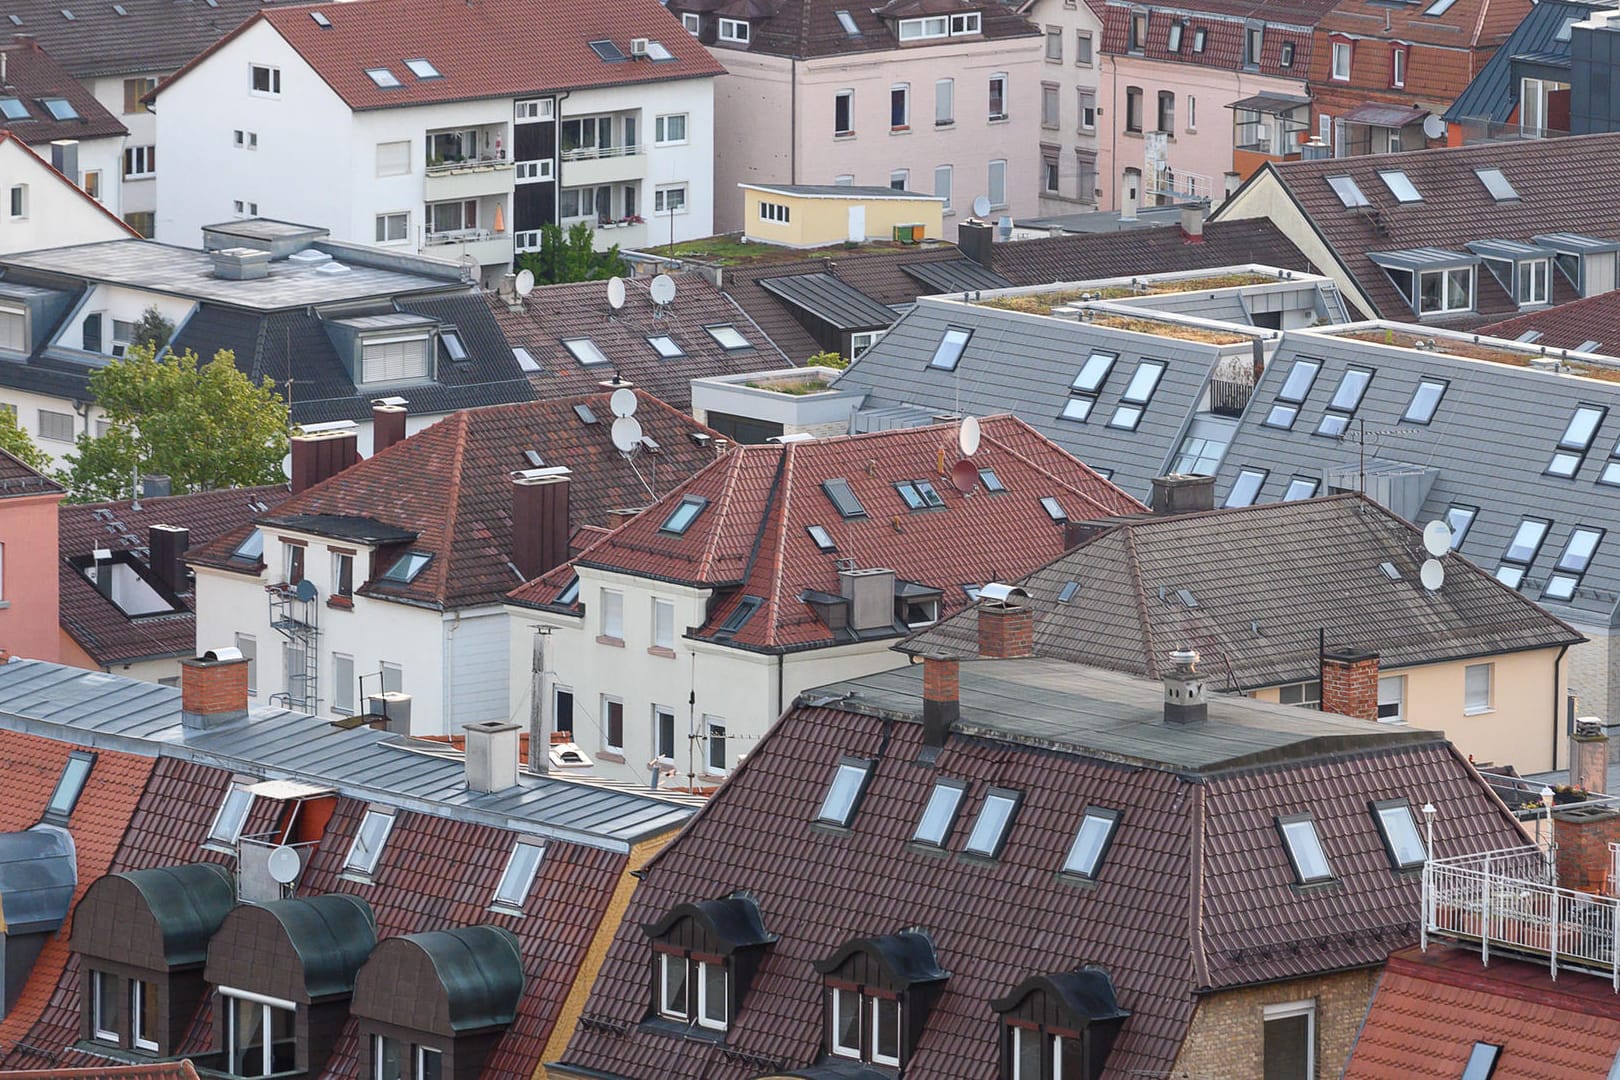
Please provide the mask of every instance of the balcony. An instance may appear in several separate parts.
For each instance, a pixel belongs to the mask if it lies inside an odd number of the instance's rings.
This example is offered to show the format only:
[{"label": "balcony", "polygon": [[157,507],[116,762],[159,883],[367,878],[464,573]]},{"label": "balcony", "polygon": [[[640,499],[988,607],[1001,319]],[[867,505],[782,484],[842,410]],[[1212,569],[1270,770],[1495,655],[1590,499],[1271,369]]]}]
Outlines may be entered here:
[{"label": "balcony", "polygon": [[510,160],[492,158],[487,160],[447,162],[426,166],[424,182],[424,201],[431,202],[472,199],[510,192],[513,184],[513,164]]},{"label": "balcony", "polygon": [[1210,392],[1209,411],[1219,416],[1241,418],[1253,393],[1254,387],[1253,381],[1217,377],[1211,379]]},{"label": "balcony", "polygon": [[513,239],[509,233],[498,233],[485,229],[460,229],[429,233],[423,239],[423,253],[432,257],[454,261],[464,255],[471,256],[482,268],[513,261]]},{"label": "balcony", "polygon": [[646,148],[642,143],[622,146],[584,147],[564,150],[561,155],[561,182],[569,187],[587,186],[642,179],[646,169]]}]

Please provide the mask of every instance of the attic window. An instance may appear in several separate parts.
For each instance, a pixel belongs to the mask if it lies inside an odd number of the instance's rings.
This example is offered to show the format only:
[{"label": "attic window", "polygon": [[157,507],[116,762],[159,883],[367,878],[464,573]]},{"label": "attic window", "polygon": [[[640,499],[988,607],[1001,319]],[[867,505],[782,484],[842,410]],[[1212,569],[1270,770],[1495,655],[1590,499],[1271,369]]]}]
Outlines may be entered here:
[{"label": "attic window", "polygon": [[1153,360],[1143,360],[1136,369],[1121,398],[1121,402],[1108,422],[1110,428],[1136,431],[1167,366],[1164,362]]},{"label": "attic window", "polygon": [[1297,359],[1292,365],[1274,404],[1265,421],[1265,425],[1288,430],[1292,428],[1299,411],[1299,405],[1303,403],[1310,392],[1321,366],[1320,362],[1308,359]]},{"label": "attic window", "polygon": [[513,347],[512,353],[521,371],[528,372],[538,372],[542,370],[541,366],[527,349],[522,347]]},{"label": "attic window", "polygon": [[1353,367],[1345,371],[1327,407],[1329,411],[1321,420],[1315,434],[1335,438],[1342,436],[1347,429],[1364,396],[1373,376],[1373,370]]},{"label": "attic window", "polygon": [[954,372],[957,367],[972,335],[972,330],[953,327],[948,327],[944,333],[929,362],[930,367]]},{"label": "attic window", "polygon": [[963,850],[966,853],[994,859],[1000,854],[1022,798],[1022,793],[1009,789],[991,788],[988,793]]},{"label": "attic window", "polygon": [[598,40],[589,42],[589,46],[602,61],[609,62],[617,62],[626,60],[626,56],[612,40]]},{"label": "attic window", "polygon": [[539,468],[544,467],[544,458],[536,451],[531,449],[523,451],[523,456],[531,468]]},{"label": "attic window", "polygon": [[725,635],[733,635],[742,629],[764,602],[763,598],[756,596],[745,596],[725,620],[719,628],[718,633]]},{"label": "attic window", "polygon": [[94,753],[76,751],[70,754],[45,809],[44,820],[53,824],[66,825],[81,794],[95,760]]},{"label": "attic window", "polygon": [[1492,197],[1499,202],[1517,200],[1519,196],[1500,168],[1477,168],[1474,173]]},{"label": "attic window", "polygon": [[849,10],[837,10],[835,14],[840,25],[847,35],[854,37],[862,37],[862,33],[856,24]]},{"label": "attic window", "polygon": [[1598,430],[1607,413],[1606,407],[1583,405],[1578,406],[1569,422],[1545,471],[1548,475],[1570,479],[1576,474],[1594,440]]},{"label": "attic window", "polygon": [[872,772],[874,764],[873,760],[846,758],[841,760],[829,785],[816,818],[818,822],[841,827],[849,827]]},{"label": "attic window", "polygon": [[408,584],[415,580],[422,570],[432,559],[432,554],[414,551],[407,551],[380,577],[380,581],[398,584]]},{"label": "attic window", "polygon": [[1427,424],[1431,422],[1448,387],[1448,383],[1444,380],[1425,378],[1420,383],[1402,417],[1402,421],[1420,424]]},{"label": "attic window", "polygon": [[310,13],[311,19],[320,27],[324,29],[330,28],[332,25],[328,17],[323,13],[319,11],[314,11]]},{"label": "attic window", "polygon": [[827,529],[819,524],[813,524],[806,527],[806,531],[821,551],[828,552],[836,550],[836,544]]},{"label": "attic window", "polygon": [[1319,491],[1320,483],[1316,478],[1295,476],[1290,482],[1281,501],[1286,502],[1296,501],[1314,498]]},{"label": "attic window", "polygon": [[562,343],[569,353],[582,364],[589,366],[599,365],[608,363],[609,359],[591,338],[582,338],[564,339]]},{"label": "attic window", "polygon": [[1054,522],[1061,524],[1068,521],[1068,515],[1057,498],[1052,496],[1048,496],[1040,498],[1040,504]]},{"label": "attic window", "polygon": [[1094,351],[1088,357],[1071,384],[1070,391],[1095,395],[1100,391],[1117,359],[1117,353]]},{"label": "attic window", "polygon": [[979,468],[978,473],[981,482],[988,493],[1000,493],[1006,490],[996,473],[990,468]]},{"label": "attic window", "polygon": [[30,115],[28,109],[17,97],[0,97],[0,116],[7,120],[27,120]]},{"label": "attic window", "polygon": [[1057,599],[1059,603],[1070,603],[1078,590],[1078,583],[1074,581],[1068,581],[1063,585],[1058,594]]},{"label": "attic window", "polygon": [[1277,823],[1300,884],[1310,884],[1333,879],[1333,873],[1319,839],[1313,820],[1309,814],[1297,814],[1277,818]]},{"label": "attic window", "polygon": [[1473,1046],[1460,1080],[1488,1080],[1492,1076],[1502,1046],[1476,1041]]},{"label": "attic window", "polygon": [[1356,208],[1371,205],[1353,178],[1341,175],[1327,177],[1327,182],[1339,199],[1345,208]]},{"label": "attic window", "polygon": [[366,69],[366,75],[380,88],[400,88],[404,84],[386,67]]},{"label": "attic window", "polygon": [[823,482],[822,487],[824,492],[843,518],[848,519],[867,517],[865,510],[845,478],[831,478]]},{"label": "attic window", "polygon": [[1263,469],[1245,468],[1239,472],[1222,507],[1229,508],[1246,507],[1254,504],[1268,475],[1268,471]]},{"label": "attic window", "polygon": [[959,807],[966,791],[966,783],[952,780],[941,780],[936,782],[911,837],[911,842],[942,848],[948,839]]},{"label": "attic window", "polygon": [[1522,520],[1516,529],[1502,558],[1504,564],[1496,572],[1497,579],[1512,588],[1518,588],[1528,567],[1533,563],[1552,524],[1551,520],[1527,517]]},{"label": "attic window", "polygon": [[264,541],[264,536],[261,530],[255,529],[239,543],[232,553],[232,557],[257,562],[262,561]]},{"label": "attic window", "polygon": [[1572,599],[1582,577],[1589,567],[1597,549],[1605,534],[1605,530],[1582,526],[1578,526],[1573,530],[1555,566],[1555,572],[1549,576],[1542,593],[1542,597],[1566,601]]},{"label": "attic window", "polygon": [[252,792],[245,786],[233,784],[224,797],[206,836],[207,844],[234,848],[241,834],[254,799]]},{"label": "attic window", "polygon": [[70,9],[61,9],[60,13],[66,21],[76,21],[76,17]]},{"label": "attic window", "polygon": [[1063,872],[1087,878],[1095,878],[1118,823],[1120,815],[1117,810],[1093,806],[1088,808],[1063,865]]},{"label": "attic window", "polygon": [[710,336],[723,348],[729,351],[736,350],[749,349],[753,347],[750,341],[731,324],[721,324],[704,327]]},{"label": "attic window", "polygon": [[1437,17],[1445,14],[1455,2],[1455,0],[1436,0],[1422,13],[1427,17]]},{"label": "attic window", "polygon": [[520,840],[514,846],[493,897],[494,906],[521,911],[527,899],[545,852],[544,845]]},{"label": "attic window", "polygon": [[1403,800],[1374,803],[1372,809],[1384,839],[1387,852],[1395,869],[1403,870],[1422,865],[1427,860],[1427,853],[1409,803]]},{"label": "attic window", "polygon": [[684,535],[708,504],[709,500],[701,496],[687,495],[682,498],[660,527],[661,532],[679,536]]},{"label": "attic window", "polygon": [[669,61],[675,59],[674,54],[660,41],[652,40],[647,43],[647,57],[654,62]]},{"label": "attic window", "polygon": [[577,603],[580,586],[580,581],[576,573],[571,579],[568,585],[558,597],[556,603],[565,606],[571,606]]},{"label": "attic window", "polygon": [[1422,197],[1406,173],[1399,170],[1380,171],[1378,175],[1400,203],[1408,203],[1421,201]]},{"label": "attic window", "polygon": [[1451,533],[1451,551],[1458,551],[1478,513],[1478,508],[1461,505],[1451,505],[1446,512],[1444,520]]},{"label": "attic window", "polygon": [[466,362],[471,358],[458,331],[453,329],[442,329],[439,335],[440,344],[443,348],[448,359],[453,362]]},{"label": "attic window", "polygon": [[589,425],[594,425],[599,423],[598,419],[588,406],[583,404],[576,404],[573,408],[582,423]]},{"label": "attic window", "polygon": [[58,97],[39,98],[41,104],[55,121],[65,121],[79,118],[79,114],[73,105],[64,98]]},{"label": "attic window", "polygon": [[668,335],[658,335],[646,339],[660,358],[668,359],[680,357],[684,355],[682,348]]},{"label": "attic window", "polygon": [[424,58],[414,58],[403,61],[407,68],[419,79],[433,79],[442,78],[441,74],[431,62]]},{"label": "attic window", "polygon": [[930,482],[925,480],[896,483],[896,488],[910,510],[915,511],[924,509],[943,508],[944,502]]},{"label": "attic window", "polygon": [[394,815],[392,810],[367,808],[346,856],[343,867],[345,872],[370,876],[378,864],[388,837],[394,825]]}]

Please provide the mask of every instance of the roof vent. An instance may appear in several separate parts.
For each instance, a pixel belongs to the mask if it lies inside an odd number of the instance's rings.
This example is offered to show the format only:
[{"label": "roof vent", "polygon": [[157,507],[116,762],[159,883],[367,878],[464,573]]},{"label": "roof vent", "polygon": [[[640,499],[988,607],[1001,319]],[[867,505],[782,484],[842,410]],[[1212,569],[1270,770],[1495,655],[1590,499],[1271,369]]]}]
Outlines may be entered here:
[{"label": "roof vent", "polygon": [[306,248],[289,254],[286,260],[289,264],[297,266],[312,266],[332,261],[332,256],[326,253],[313,248]]},{"label": "roof vent", "polygon": [[349,267],[335,261],[331,261],[318,267],[316,271],[318,273],[331,275],[334,274],[340,274],[349,272]]},{"label": "roof vent", "polygon": [[1164,719],[1167,724],[1182,725],[1201,722],[1207,719],[1207,707],[1204,678],[1195,671],[1200,656],[1195,650],[1183,649],[1171,653],[1170,658],[1175,668],[1164,677],[1165,696],[1164,703]]},{"label": "roof vent", "polygon": [[233,247],[210,252],[215,277],[228,280],[258,280],[268,277],[269,252],[246,247]]}]

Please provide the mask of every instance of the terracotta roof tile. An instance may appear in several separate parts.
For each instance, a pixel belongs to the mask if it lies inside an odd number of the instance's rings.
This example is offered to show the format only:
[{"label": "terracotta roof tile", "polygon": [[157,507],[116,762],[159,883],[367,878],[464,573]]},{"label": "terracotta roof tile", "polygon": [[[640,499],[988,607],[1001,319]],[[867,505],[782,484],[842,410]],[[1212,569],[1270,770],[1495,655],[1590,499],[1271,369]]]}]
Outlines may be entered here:
[{"label": "terracotta roof tile", "polygon": [[1533,339],[1533,344],[1551,349],[1577,350],[1582,349],[1613,355],[1620,354],[1620,292],[1610,291],[1518,316],[1480,327],[1479,333],[1515,341],[1531,330],[1540,335]]},{"label": "terracotta roof tile", "polygon": [[[1330,11],[1336,0],[1315,0],[1294,4],[1263,0],[1204,0],[1172,10],[1156,10],[1149,15],[1147,40],[1139,53],[1128,49],[1131,5],[1117,0],[1106,5],[1100,49],[1107,54],[1142,56],[1150,60],[1234,71],[1251,70],[1267,76],[1304,80],[1309,69],[1313,42],[1312,27]],[[1246,66],[1245,20],[1265,22],[1260,61],[1256,69]],[[1179,52],[1169,50],[1170,24],[1185,20]],[[1194,52],[1195,34],[1203,30],[1206,41],[1202,52]],[[1285,43],[1293,47],[1290,63],[1283,65]]]},{"label": "terracotta roof tile", "polygon": [[1150,227],[1103,234],[1075,234],[992,245],[992,260],[995,271],[1019,285],[1037,285],[1063,281],[1080,281],[1138,274],[1204,269],[1253,263],[1300,271],[1312,271],[1311,263],[1277,227],[1265,219],[1206,223],[1203,243],[1188,243],[1178,227]]},{"label": "terracotta roof tile", "polygon": [[46,494],[62,494],[66,491],[60,484],[35,470],[4,450],[0,450],[0,498],[31,496]]},{"label": "terracotta roof tile", "polygon": [[148,1064],[108,1064],[97,1067],[10,1071],[4,1074],[7,1080],[135,1080],[140,1077],[149,1080],[197,1080],[198,1075],[189,1060]]},{"label": "terracotta roof tile", "polygon": [[[674,0],[671,10],[748,18],[751,24],[750,42],[745,48],[717,42],[722,54],[743,51],[803,59],[899,49],[893,18],[884,19],[879,10],[896,17],[923,13],[918,6],[933,14],[975,10],[981,13],[982,38],[990,40],[1036,36],[1041,32],[1011,8],[998,4],[979,5],[958,0],[932,0],[920,5],[847,5],[841,0]],[[838,18],[838,10],[847,10],[859,32],[858,36],[847,32]],[[705,24],[703,38],[710,41],[714,30]],[[936,48],[952,48],[954,43],[945,40]]]},{"label": "terracotta roof tile", "polygon": [[[1475,63],[1482,66],[1490,51],[1503,42],[1533,6],[1530,0],[1457,0],[1443,11],[1431,14],[1432,4],[1414,4],[1391,8],[1371,0],[1340,0],[1318,25],[1323,33],[1344,33],[1371,40],[1383,39],[1445,47],[1449,50],[1480,50],[1484,53]],[[1460,93],[1469,76],[1465,69],[1464,79],[1452,93]],[[1424,52],[1425,58],[1433,58],[1434,53]],[[1412,70],[1415,75],[1419,67],[1414,63]]]},{"label": "terracotta roof tile", "polygon": [[[22,38],[12,43],[0,45],[0,53],[6,64],[6,76],[0,97],[17,97],[29,114],[26,120],[10,120],[0,117],[0,129],[6,129],[32,146],[45,147],[52,141],[63,139],[86,140],[127,135],[127,128],[101,104],[90,90],[43,50],[35,39]],[[57,120],[46,109],[40,99],[64,98],[76,114],[73,118]],[[9,24],[6,29],[17,29]]]}]

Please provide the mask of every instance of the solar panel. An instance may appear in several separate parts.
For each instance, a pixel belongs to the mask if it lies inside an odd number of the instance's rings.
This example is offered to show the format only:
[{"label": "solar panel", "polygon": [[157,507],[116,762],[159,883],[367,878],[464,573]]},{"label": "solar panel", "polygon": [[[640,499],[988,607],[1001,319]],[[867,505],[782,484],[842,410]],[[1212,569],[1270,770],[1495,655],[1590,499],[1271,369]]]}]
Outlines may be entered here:
[{"label": "solar panel", "polygon": [[624,61],[627,57],[612,40],[599,40],[590,42],[589,46],[601,60],[608,62]]}]

